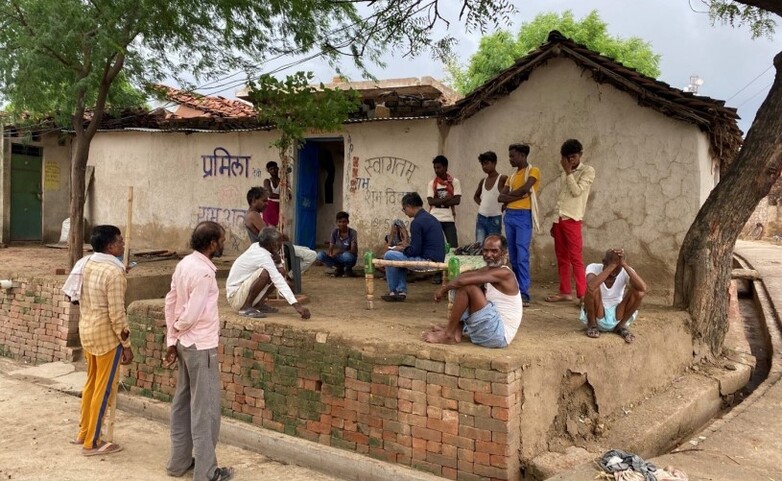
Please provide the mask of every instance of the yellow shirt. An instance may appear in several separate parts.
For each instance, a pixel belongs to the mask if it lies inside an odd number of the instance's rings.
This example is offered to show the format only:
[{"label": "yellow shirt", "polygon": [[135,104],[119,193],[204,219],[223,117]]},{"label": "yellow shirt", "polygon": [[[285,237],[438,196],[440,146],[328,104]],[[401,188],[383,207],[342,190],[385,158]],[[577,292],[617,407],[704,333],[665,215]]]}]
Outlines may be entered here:
[{"label": "yellow shirt", "polygon": [[82,346],[87,352],[97,356],[105,354],[121,344],[125,347],[130,347],[130,340],[122,341],[120,337],[122,331],[128,327],[124,302],[127,282],[124,272],[117,266],[109,263],[88,261],[83,272],[83,283],[81,292],[79,330]]},{"label": "yellow shirt", "polygon": [[[536,193],[538,193],[540,184],[540,172],[538,168],[529,165],[524,169],[518,170],[510,176],[508,183],[511,192],[523,186],[526,182],[525,177],[534,177],[535,181],[532,187]],[[507,206],[508,209],[522,209],[531,210],[531,201],[529,195],[521,199],[511,202]],[[527,176],[526,171],[530,171]]]}]

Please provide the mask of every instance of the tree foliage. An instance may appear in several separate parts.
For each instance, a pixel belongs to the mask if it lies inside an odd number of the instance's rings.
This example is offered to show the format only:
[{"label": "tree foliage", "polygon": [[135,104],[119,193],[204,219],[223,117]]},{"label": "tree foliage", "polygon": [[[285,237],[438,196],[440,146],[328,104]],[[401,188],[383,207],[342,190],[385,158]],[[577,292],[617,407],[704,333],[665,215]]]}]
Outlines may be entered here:
[{"label": "tree foliage", "polygon": [[274,125],[279,137],[271,144],[278,149],[281,162],[280,177],[280,189],[285,195],[281,195],[280,230],[284,232],[287,223],[285,217],[285,205],[289,197],[289,168],[289,150],[302,142],[309,131],[337,131],[352,112],[356,111],[360,105],[360,95],[353,89],[343,90],[327,88],[321,83],[317,88],[311,84],[314,77],[311,72],[299,72],[280,80],[270,75],[262,75],[258,81],[249,83],[249,96],[257,111],[259,119]]},{"label": "tree foliage", "polygon": [[311,72],[298,72],[281,80],[269,75],[264,75],[256,82],[249,82],[249,98],[258,111],[259,119],[274,124],[280,138],[272,144],[284,153],[304,140],[307,131],[312,130],[331,131],[338,130],[351,113],[357,110],[360,105],[360,97],[354,89],[342,90],[327,88],[321,83],[318,88],[311,84],[314,77]]},{"label": "tree foliage", "polygon": [[[251,78],[263,71],[265,62],[276,57],[308,55],[327,57],[335,66],[343,59],[349,59],[363,69],[386,49],[415,54],[426,48],[445,53],[453,42],[451,37],[433,37],[432,28],[443,21],[438,0],[32,0],[0,0],[0,93],[16,110],[42,116],[58,113],[69,121],[75,133],[71,164],[71,218],[70,259],[73,264],[82,254],[83,234],[84,177],[90,144],[108,106],[121,100],[119,85],[125,82],[143,89],[172,75],[185,85],[181,76],[188,71],[198,80],[219,78],[230,70],[242,69]],[[481,28],[487,24],[496,24],[515,10],[508,0],[462,0],[460,18],[470,28]]]},{"label": "tree foliage", "polygon": [[728,0],[701,0],[708,8],[709,14],[713,22],[719,21],[734,27],[736,26],[747,25],[751,30],[754,38],[765,36],[771,37],[774,32],[776,24],[770,12],[756,6],[748,5]]},{"label": "tree foliage", "polygon": [[466,68],[462,68],[453,57],[446,57],[446,68],[452,83],[460,93],[467,94],[503,70],[511,66],[517,59],[526,55],[546,42],[550,31],[557,30],[567,37],[601,54],[609,57],[648,76],[656,78],[660,74],[659,65],[661,56],[654,53],[649,43],[637,37],[624,39],[610,35],[607,25],[594,10],[580,20],[575,19],[571,10],[560,14],[552,12],[538,15],[531,22],[523,23],[515,37],[509,31],[498,31],[482,38],[478,50],[470,59]]}]

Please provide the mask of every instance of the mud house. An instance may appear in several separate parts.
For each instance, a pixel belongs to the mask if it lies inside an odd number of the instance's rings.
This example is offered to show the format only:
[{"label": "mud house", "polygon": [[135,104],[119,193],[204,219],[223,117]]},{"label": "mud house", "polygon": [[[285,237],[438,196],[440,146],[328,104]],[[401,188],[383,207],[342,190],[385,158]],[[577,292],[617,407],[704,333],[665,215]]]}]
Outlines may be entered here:
[{"label": "mud house", "polygon": [[[532,251],[533,279],[555,278],[553,242],[549,235],[558,191],[559,145],[568,138],[580,138],[585,148],[583,160],[597,170],[584,227],[585,260],[598,260],[606,246],[623,245],[639,269],[658,286],[670,287],[680,244],[698,209],[719,178],[719,171],[736,155],[741,139],[735,109],[725,107],[723,102],[685,92],[636,72],[552,32],[548,42],[459,101],[450,89],[430,78],[349,83],[361,93],[363,108],[337,132],[313,133],[296,151],[292,165],[288,231],[297,243],[314,246],[326,240],[338,210],[351,212],[351,224],[359,231],[361,248],[379,248],[390,221],[402,216],[399,202],[403,193],[414,190],[423,193],[432,176],[431,159],[439,153],[450,158],[450,172],[462,181],[463,197],[456,213],[460,244],[472,241],[477,208],[471,197],[482,175],[477,159],[478,153],[492,149],[500,155],[500,172],[508,174],[507,145],[524,141],[532,147],[530,162],[541,169],[543,232],[534,237]],[[94,171],[86,212],[91,223],[125,223],[125,186],[135,186],[134,248],[158,247],[185,250],[188,233],[199,220],[212,219],[224,224],[230,232],[228,251],[236,254],[248,244],[242,225],[246,190],[266,178],[265,163],[278,159],[278,152],[269,145],[277,137],[272,127],[258,125],[249,106],[241,101],[190,95],[172,88],[167,94],[175,109],[102,130],[94,139],[89,158]],[[55,176],[43,168],[43,212],[40,238],[53,241],[67,212],[68,141],[59,135],[60,144],[32,143],[41,148],[45,166],[58,159],[60,190],[48,196],[46,186]],[[10,169],[19,141],[6,139],[2,185],[4,239],[9,239],[8,227],[18,215],[8,209],[16,180]],[[58,207],[46,209],[50,200]]]}]

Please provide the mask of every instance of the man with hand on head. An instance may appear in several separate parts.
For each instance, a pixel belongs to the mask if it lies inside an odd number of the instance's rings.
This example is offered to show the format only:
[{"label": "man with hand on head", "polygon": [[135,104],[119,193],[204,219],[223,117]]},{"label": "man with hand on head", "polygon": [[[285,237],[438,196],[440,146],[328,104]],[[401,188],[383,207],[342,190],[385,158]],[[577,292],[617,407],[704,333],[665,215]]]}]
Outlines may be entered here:
[{"label": "man with hand on head", "polygon": [[220,396],[221,383],[217,350],[220,332],[220,323],[217,306],[219,293],[216,277],[216,268],[210,259],[222,256],[226,236],[224,228],[215,222],[203,221],[196,226],[191,236],[190,246],[194,251],[179,262],[172,277],[171,288],[165,299],[165,316],[167,328],[167,351],[165,357],[166,366],[170,366],[178,360],[178,372],[175,395],[172,402],[170,427],[171,453],[166,469],[169,475],[178,477],[193,469],[193,480],[227,481],[233,478],[234,470],[230,467],[218,467],[215,450],[219,434],[221,421]]},{"label": "man with hand on head", "polygon": [[629,331],[628,326],[636,319],[638,309],[647,289],[646,284],[633,268],[627,264],[624,249],[618,248],[606,250],[602,263],[589,264],[586,269],[587,289],[580,315],[580,319],[587,327],[586,335],[591,338],[598,338],[601,332],[614,332],[620,335],[626,343],[632,343],[636,337]]},{"label": "man with hand on head", "polygon": [[582,237],[582,225],[591,186],[595,178],[595,169],[581,162],[583,147],[577,139],[568,139],[561,145],[561,161],[560,190],[556,208],[558,217],[552,225],[551,234],[554,238],[555,254],[557,259],[559,279],[559,294],[546,296],[546,302],[567,302],[573,300],[570,279],[572,273],[575,282],[576,296],[581,300],[587,288],[582,253],[583,246]]}]

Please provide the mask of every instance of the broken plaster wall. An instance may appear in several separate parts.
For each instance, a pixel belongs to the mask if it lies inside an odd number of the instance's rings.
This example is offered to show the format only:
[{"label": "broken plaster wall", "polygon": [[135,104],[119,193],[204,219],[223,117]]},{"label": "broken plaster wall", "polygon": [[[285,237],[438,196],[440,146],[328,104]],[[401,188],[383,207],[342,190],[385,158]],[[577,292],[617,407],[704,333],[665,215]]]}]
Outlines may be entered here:
[{"label": "broken plaster wall", "polygon": [[[520,457],[524,460],[529,460],[546,451],[560,447],[557,438],[564,438],[570,444],[578,445],[583,439],[569,436],[567,432],[557,430],[557,426],[566,425],[566,420],[556,418],[562,415],[576,419],[582,414],[576,409],[563,413],[563,406],[569,406],[579,390],[593,392],[593,404],[589,408],[594,425],[620,413],[623,408],[630,409],[655,393],[663,390],[691,364],[693,346],[687,327],[689,320],[687,313],[671,311],[665,323],[654,322],[646,324],[642,335],[635,340],[636,348],[626,349],[620,338],[603,340],[613,334],[603,333],[596,349],[563,349],[557,346],[558,340],[552,339],[550,349],[533,355],[522,367],[523,404],[520,418],[521,444]],[[645,321],[642,308],[638,320],[639,325]],[[586,386],[573,382],[575,378],[583,379]],[[585,343],[593,341],[583,337]],[[562,343],[572,343],[563,338]]]},{"label": "broken plaster wall", "polygon": [[23,144],[42,148],[41,178],[39,186],[41,194],[41,234],[43,243],[53,243],[59,240],[63,220],[69,217],[70,183],[70,153],[71,139],[57,132],[51,132],[35,139],[5,136],[0,144],[0,243],[10,242],[11,206],[11,188],[12,184],[11,171],[12,144]]},{"label": "broken plaster wall", "polygon": [[[87,212],[92,225],[108,223],[116,225],[125,230],[128,186],[133,186],[133,226],[131,244],[133,250],[160,248],[187,251],[190,234],[197,223],[204,220],[216,221],[227,229],[225,252],[229,255],[238,255],[248,246],[249,242],[243,223],[247,207],[246,194],[250,187],[260,185],[267,176],[265,165],[269,160],[280,161],[277,150],[268,146],[277,136],[268,132],[196,133],[133,132],[132,131],[98,133],[92,143],[89,164],[95,166],[94,179],[88,201]],[[234,157],[221,170],[223,159],[218,158],[213,165],[212,155],[226,156],[226,152]]]},{"label": "broken plaster wall", "polygon": [[401,202],[403,194],[413,191],[418,192],[426,204],[426,185],[434,176],[431,162],[438,152],[438,127],[435,119],[401,120],[381,122],[370,122],[347,125],[345,129],[344,196],[344,210],[350,213],[350,225],[359,232],[359,251],[372,250],[379,256],[384,252],[384,236],[388,233],[391,222],[398,217],[409,226],[410,221],[401,210]]},{"label": "broken plaster wall", "polygon": [[[226,255],[238,255],[250,244],[243,226],[247,189],[260,184],[268,177],[264,167],[269,160],[280,161],[277,150],[269,146],[276,138],[275,132],[183,133],[139,132],[99,132],[92,142],[89,165],[96,167],[87,207],[87,214],[92,224],[110,223],[125,228],[127,186],[134,186],[132,249],[162,248],[186,251],[192,228],[201,220],[215,220],[227,228]],[[342,195],[342,208],[351,214],[351,226],[359,232],[360,250],[375,249],[378,254],[382,253],[383,238],[392,220],[399,217],[409,222],[401,211],[401,197],[405,193],[416,189],[424,198],[426,184],[432,177],[431,160],[437,153],[438,141],[436,119],[372,122],[346,125],[341,132],[312,134],[307,138],[342,138],[344,150],[343,174],[336,182],[335,195]],[[227,169],[208,169],[216,148],[222,148],[233,156],[250,157],[239,161],[242,168]],[[291,161],[293,170],[290,174],[293,201],[288,211],[288,220],[293,217],[293,204],[296,198],[296,161]],[[324,210],[317,220],[320,233],[323,225],[334,226],[334,212]]]},{"label": "broken plaster wall", "polygon": [[714,183],[706,136],[694,125],[672,119],[650,108],[639,106],[635,98],[609,85],[596,82],[569,59],[555,59],[535,70],[519,88],[459,124],[452,126],[445,143],[445,154],[451,162],[450,172],[461,180],[465,194],[457,211],[457,224],[461,244],[473,239],[477,206],[471,198],[483,174],[477,161],[478,154],[491,149],[499,155],[498,172],[511,174],[507,148],[510,143],[523,142],[531,146],[530,163],[541,170],[540,204],[542,217],[541,233],[534,235],[531,250],[532,280],[556,280],[556,261],[550,229],[555,218],[561,168],[559,148],[566,139],[577,138],[584,146],[583,162],[596,168],[596,179],[591,190],[583,231],[585,264],[599,262],[605,249],[619,245],[626,249],[630,263],[650,282],[654,291],[666,293],[672,287],[678,250],[689,226]]},{"label": "broken plaster wall", "polygon": [[53,243],[59,240],[61,233],[63,221],[70,216],[70,176],[71,154],[71,138],[54,134],[48,134],[43,137],[41,144],[43,148],[42,170],[43,202],[43,242],[48,243]]}]

